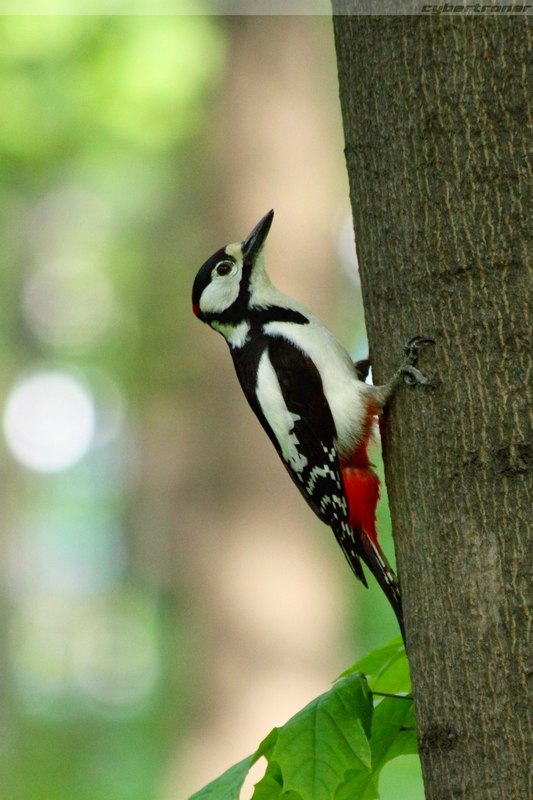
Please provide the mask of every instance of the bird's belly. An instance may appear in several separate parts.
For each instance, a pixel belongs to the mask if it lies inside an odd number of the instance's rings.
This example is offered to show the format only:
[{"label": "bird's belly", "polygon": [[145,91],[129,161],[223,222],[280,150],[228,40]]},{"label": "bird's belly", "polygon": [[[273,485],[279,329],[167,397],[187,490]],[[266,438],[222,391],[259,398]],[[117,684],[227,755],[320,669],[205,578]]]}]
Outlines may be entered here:
[{"label": "bird's belly", "polygon": [[325,380],[324,391],[331,410],[337,433],[336,447],[341,463],[350,462],[352,455],[357,449],[363,438],[367,428],[368,412],[368,399],[362,382],[355,379],[348,385],[343,387],[338,385],[332,387],[328,387]]}]

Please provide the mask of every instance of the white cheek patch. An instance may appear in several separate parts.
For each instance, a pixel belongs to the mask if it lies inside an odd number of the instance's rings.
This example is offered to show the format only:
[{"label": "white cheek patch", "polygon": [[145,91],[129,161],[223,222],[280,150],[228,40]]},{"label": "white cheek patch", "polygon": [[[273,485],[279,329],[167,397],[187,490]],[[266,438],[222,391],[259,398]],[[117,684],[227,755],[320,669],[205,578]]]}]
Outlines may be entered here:
[{"label": "white cheek patch", "polygon": [[256,392],[259,403],[267,421],[275,435],[280,446],[283,457],[295,472],[301,472],[308,465],[308,459],[298,451],[297,446],[299,442],[294,431],[294,423],[300,419],[298,415],[291,413],[286,406],[278,379],[269,357],[268,350],[265,350],[259,361]]},{"label": "white cheek patch", "polygon": [[239,295],[242,270],[242,266],[239,265],[235,273],[224,276],[220,276],[214,273],[209,284],[202,293],[199,304],[201,311],[205,314],[222,312],[231,306],[237,299]]}]

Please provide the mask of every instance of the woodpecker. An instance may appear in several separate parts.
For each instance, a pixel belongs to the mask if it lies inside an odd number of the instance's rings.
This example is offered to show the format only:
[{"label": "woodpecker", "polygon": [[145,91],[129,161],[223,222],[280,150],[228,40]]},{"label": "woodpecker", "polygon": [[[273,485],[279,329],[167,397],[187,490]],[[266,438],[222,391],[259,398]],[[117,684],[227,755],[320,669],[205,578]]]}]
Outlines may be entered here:
[{"label": "woodpecker", "polygon": [[418,349],[431,340],[416,336],[406,346],[407,361],[386,386],[374,387],[364,382],[369,365],[368,361],[354,363],[341,343],[309,310],[274,287],[265,270],[263,249],[275,212],[269,211],[243,242],[230,244],[214,253],[201,267],[194,282],[192,296],[193,312],[201,320],[223,335],[228,344],[240,384],[249,403],[276,449],[292,479],[308,504],[320,519],[331,528],[357,578],[368,586],[361,561],[371,570],[392,606],[403,634],[403,619],[399,583],[378,542],[376,526],[376,507],[379,496],[379,480],[366,453],[374,420],[401,381],[433,385],[415,367]]}]

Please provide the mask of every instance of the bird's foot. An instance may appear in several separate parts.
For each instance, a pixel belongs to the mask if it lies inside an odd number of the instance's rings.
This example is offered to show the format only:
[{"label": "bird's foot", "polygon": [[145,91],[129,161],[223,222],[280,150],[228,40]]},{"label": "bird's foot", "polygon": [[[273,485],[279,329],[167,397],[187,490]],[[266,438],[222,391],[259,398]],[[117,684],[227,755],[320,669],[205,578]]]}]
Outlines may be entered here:
[{"label": "bird's foot", "polygon": [[440,385],[441,382],[437,375],[430,381],[416,366],[420,349],[427,344],[431,344],[435,345],[435,341],[426,337],[416,336],[408,341],[404,346],[404,352],[406,356],[405,362],[396,372],[388,383],[383,386],[375,387],[375,399],[382,410],[398,387],[403,383],[410,385],[420,385],[435,388]]},{"label": "bird's foot", "polygon": [[413,385],[418,384],[435,388],[441,383],[440,378],[437,376],[430,380],[425,377],[421,371],[416,368],[419,352],[422,347],[427,344],[436,345],[435,340],[419,336],[415,336],[408,341],[404,346],[404,352],[407,357],[405,362],[399,369],[391,381],[393,382],[398,378],[397,384],[403,382],[409,385]]}]

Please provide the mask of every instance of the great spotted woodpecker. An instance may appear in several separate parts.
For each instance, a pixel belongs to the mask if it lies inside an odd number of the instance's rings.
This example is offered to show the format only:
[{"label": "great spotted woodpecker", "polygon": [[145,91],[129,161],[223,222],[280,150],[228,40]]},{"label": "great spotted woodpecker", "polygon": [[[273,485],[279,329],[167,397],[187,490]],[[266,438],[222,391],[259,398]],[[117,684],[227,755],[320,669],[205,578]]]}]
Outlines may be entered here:
[{"label": "great spotted woodpecker", "polygon": [[364,382],[365,364],[358,368],[338,340],[310,311],[275,288],[266,274],[262,249],[273,221],[273,211],[269,211],[242,243],[231,244],[213,254],[199,270],[193,286],[192,301],[195,315],[223,335],[229,346],[239,381],[249,403],[275,447],[291,477],[309,505],[321,520],[331,527],[355,575],[367,586],[361,560],[369,567],[392,605],[403,633],[403,620],[399,583],[378,542],[376,527],[376,507],[379,496],[379,481],[366,452],[374,418],[380,413],[395,388],[402,380],[432,385],[414,366],[418,348],[431,340],[415,337],[406,347],[408,361],[387,386],[373,387]]}]

